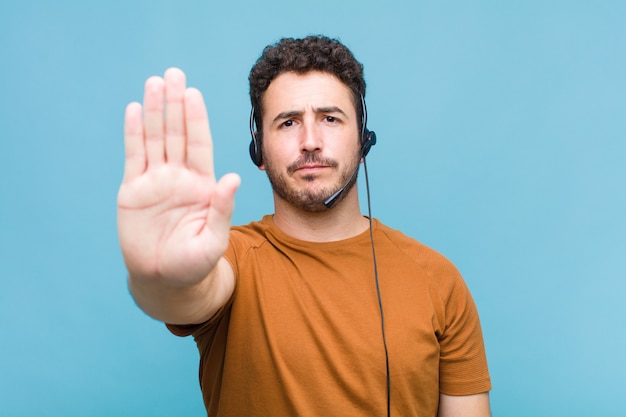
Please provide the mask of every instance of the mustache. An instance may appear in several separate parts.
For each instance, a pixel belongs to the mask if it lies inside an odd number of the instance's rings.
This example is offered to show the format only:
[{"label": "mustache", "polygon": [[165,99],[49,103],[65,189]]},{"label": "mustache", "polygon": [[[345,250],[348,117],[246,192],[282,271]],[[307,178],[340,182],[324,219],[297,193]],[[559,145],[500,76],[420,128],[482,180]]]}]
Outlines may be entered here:
[{"label": "mustache", "polygon": [[314,153],[306,153],[293,163],[287,167],[287,171],[289,175],[293,174],[297,170],[305,166],[312,165],[321,165],[328,166],[334,168],[338,166],[338,163],[334,160],[330,158],[326,158],[322,157],[318,154]]}]

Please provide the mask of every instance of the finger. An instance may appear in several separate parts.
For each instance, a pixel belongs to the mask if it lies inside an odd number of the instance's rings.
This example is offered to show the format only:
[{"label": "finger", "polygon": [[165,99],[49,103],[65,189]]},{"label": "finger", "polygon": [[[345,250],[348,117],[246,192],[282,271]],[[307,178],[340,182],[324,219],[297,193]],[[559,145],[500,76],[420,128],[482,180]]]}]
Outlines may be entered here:
[{"label": "finger", "polygon": [[178,164],[182,165],[185,161],[185,135],[184,106],[183,102],[186,82],[184,73],[179,68],[171,68],[166,71],[164,76],[165,88],[165,152],[168,163]]},{"label": "finger", "polygon": [[185,91],[184,108],[186,122],[187,140],[187,159],[190,168],[206,175],[214,177],[213,154],[213,149],[207,110],[202,95],[199,90],[193,88],[189,88]]},{"label": "finger", "polygon": [[148,167],[157,167],[165,162],[163,108],[164,104],[164,82],[162,78],[157,76],[148,78],[145,85],[144,102],[144,123],[145,143]]},{"label": "finger", "polygon": [[142,105],[134,101],[127,106],[125,114],[125,128],[124,126],[125,137],[124,141],[125,147],[125,165],[123,182],[128,182],[144,172],[146,167],[146,155],[144,143],[144,139],[142,113]]}]

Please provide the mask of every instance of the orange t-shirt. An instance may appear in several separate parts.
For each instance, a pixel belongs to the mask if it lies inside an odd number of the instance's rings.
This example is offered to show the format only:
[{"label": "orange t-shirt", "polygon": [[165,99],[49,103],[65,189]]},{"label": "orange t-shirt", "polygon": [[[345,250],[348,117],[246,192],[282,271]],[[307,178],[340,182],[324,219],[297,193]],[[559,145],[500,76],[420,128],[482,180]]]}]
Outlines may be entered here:
[{"label": "orange t-shirt", "polygon": [[[230,302],[205,324],[186,326],[168,326],[173,333],[182,336],[193,334],[200,352],[200,383],[209,416],[386,416],[386,370],[371,244],[369,231],[345,240],[321,243],[300,241],[283,233],[274,224],[270,215],[260,221],[232,229],[229,247],[225,255],[235,273],[236,287]],[[373,232],[389,357],[392,416],[437,416],[439,394],[468,395],[489,391],[491,387],[479,319],[472,297],[456,268],[444,257],[414,240],[373,220]]]}]

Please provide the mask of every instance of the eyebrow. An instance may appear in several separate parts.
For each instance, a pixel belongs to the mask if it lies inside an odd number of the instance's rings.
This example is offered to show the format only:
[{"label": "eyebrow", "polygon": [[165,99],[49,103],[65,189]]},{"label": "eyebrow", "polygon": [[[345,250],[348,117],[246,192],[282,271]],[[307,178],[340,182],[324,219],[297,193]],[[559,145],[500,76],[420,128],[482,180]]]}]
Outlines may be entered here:
[{"label": "eyebrow", "polygon": [[[291,111],[281,112],[274,118],[272,122],[276,122],[276,121],[284,119],[288,119],[303,114],[303,111],[297,110],[293,110]],[[347,117],[346,113],[337,106],[330,106],[326,107],[319,107],[314,110],[315,113],[339,113]]]}]

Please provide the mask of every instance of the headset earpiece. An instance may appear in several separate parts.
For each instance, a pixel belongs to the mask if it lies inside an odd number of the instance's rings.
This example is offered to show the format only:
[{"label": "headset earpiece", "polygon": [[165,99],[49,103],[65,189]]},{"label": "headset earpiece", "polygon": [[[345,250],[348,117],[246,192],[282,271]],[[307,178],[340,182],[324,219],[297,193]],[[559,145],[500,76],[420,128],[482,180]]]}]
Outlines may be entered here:
[{"label": "headset earpiece", "polygon": [[255,118],[255,112],[254,107],[252,107],[250,117],[250,131],[252,139],[249,146],[249,150],[250,156],[253,162],[257,167],[261,166],[263,162],[261,146],[261,134],[257,131],[256,127]]},{"label": "headset earpiece", "polygon": [[365,102],[363,95],[360,95],[362,115],[361,124],[361,158],[365,157],[369,152],[372,146],[376,144],[376,133],[367,129],[367,110]]},{"label": "headset earpiece", "polygon": [[361,157],[365,157],[369,152],[372,146],[376,144],[376,134],[374,131],[370,131],[366,128],[363,133],[363,135],[361,145]]}]

